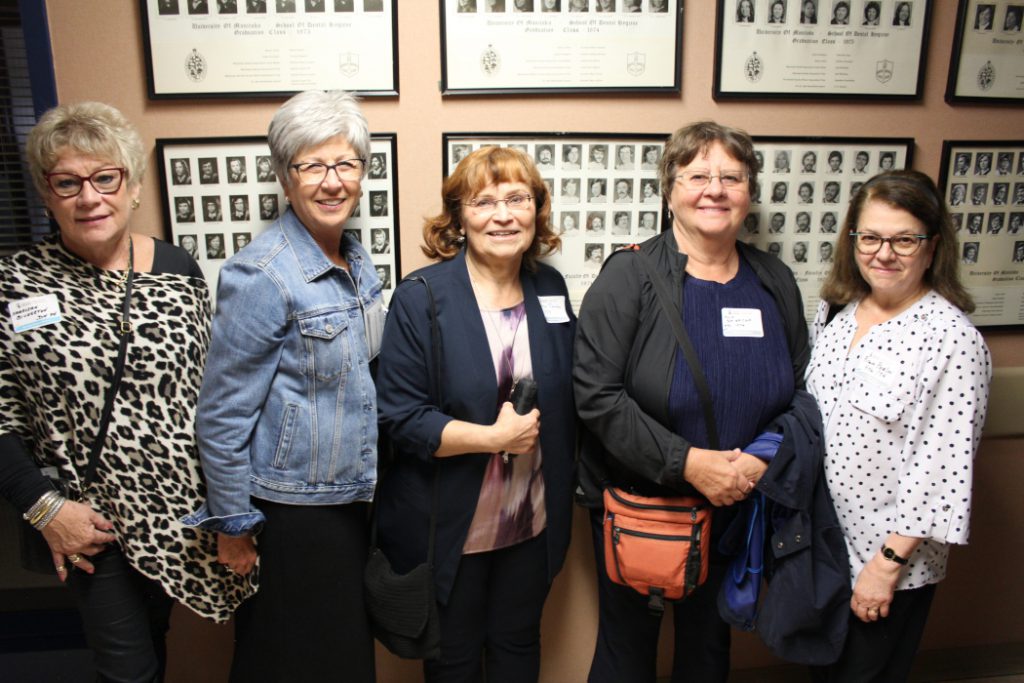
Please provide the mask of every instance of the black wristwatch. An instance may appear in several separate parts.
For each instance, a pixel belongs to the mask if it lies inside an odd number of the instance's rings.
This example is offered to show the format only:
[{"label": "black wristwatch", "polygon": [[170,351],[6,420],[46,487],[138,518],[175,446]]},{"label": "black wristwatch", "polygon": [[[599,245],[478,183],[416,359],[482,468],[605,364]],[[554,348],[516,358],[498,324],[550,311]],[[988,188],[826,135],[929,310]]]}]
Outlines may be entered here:
[{"label": "black wristwatch", "polygon": [[908,558],[902,557],[896,553],[893,549],[883,545],[881,551],[882,556],[886,559],[897,563],[901,565],[908,565]]}]

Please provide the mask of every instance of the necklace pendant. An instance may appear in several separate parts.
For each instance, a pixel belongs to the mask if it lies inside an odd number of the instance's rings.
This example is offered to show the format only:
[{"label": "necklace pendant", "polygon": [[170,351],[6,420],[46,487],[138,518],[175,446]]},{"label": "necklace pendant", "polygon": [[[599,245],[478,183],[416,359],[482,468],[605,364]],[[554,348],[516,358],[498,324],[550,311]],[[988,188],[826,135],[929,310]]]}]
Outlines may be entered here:
[{"label": "necklace pendant", "polygon": [[509,464],[509,455],[507,451],[505,451],[501,453],[502,460],[505,465]]}]

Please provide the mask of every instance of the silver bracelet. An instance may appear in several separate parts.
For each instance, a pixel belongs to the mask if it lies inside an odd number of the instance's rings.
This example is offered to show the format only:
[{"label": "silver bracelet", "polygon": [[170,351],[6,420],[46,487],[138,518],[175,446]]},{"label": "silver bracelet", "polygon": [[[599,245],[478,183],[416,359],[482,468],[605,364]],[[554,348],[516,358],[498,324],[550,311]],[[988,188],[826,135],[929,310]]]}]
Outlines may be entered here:
[{"label": "silver bracelet", "polygon": [[61,496],[59,498],[46,513],[43,518],[33,525],[37,530],[42,531],[55,517],[59,512],[67,500]]}]

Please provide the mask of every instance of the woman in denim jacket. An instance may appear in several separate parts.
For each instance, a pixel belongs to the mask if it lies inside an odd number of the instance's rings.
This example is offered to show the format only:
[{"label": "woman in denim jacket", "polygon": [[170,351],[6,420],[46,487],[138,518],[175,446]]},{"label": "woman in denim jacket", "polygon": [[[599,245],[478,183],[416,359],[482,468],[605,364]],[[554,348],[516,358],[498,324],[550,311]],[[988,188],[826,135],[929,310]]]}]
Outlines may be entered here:
[{"label": "woman in denim jacket", "polygon": [[222,267],[210,351],[199,402],[198,431],[203,468],[208,482],[208,501],[189,522],[218,531],[219,561],[241,575],[252,571],[259,555],[259,593],[238,609],[232,681],[333,681],[343,661],[347,681],[374,681],[373,643],[364,612],[361,577],[367,549],[365,514],[376,484],[376,399],[369,363],[377,354],[384,316],[380,284],[367,251],[342,229],[358,204],[370,146],[368,126],[354,98],[345,93],[308,91],[289,99],[274,116],[267,133],[275,170],[290,204],[288,212]]}]

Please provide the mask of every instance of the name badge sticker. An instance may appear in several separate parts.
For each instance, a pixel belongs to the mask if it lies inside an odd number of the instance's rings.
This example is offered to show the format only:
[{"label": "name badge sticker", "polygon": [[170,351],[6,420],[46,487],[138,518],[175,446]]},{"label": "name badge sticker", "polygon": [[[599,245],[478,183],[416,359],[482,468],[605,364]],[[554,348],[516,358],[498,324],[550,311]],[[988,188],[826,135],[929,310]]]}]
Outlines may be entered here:
[{"label": "name badge sticker", "polygon": [[764,334],[761,313],[760,309],[740,308],[722,308],[722,328],[724,337],[764,338]]},{"label": "name badge sticker", "polygon": [[538,297],[545,319],[549,324],[562,323],[566,323],[570,320],[566,310],[565,297],[560,295],[555,296],[540,296]]},{"label": "name badge sticker", "polygon": [[62,318],[59,303],[55,294],[48,294],[9,302],[8,308],[15,333],[21,333],[36,328],[60,322]]},{"label": "name badge sticker", "polygon": [[859,373],[879,384],[887,388],[892,388],[896,374],[896,364],[894,360],[884,356],[875,354],[865,356],[861,361],[856,369]]}]

